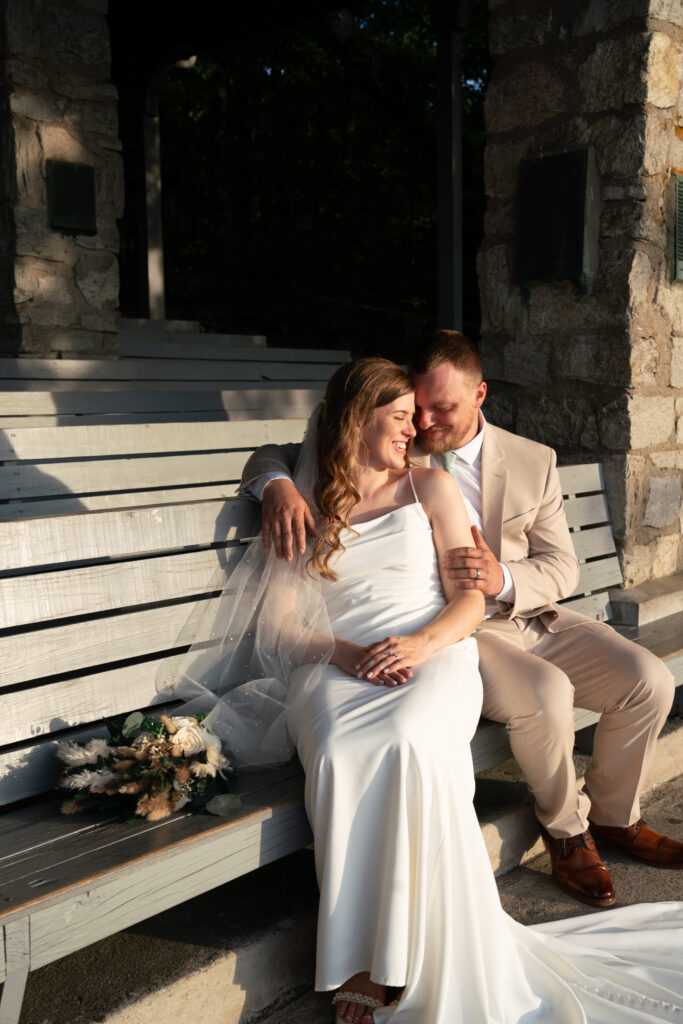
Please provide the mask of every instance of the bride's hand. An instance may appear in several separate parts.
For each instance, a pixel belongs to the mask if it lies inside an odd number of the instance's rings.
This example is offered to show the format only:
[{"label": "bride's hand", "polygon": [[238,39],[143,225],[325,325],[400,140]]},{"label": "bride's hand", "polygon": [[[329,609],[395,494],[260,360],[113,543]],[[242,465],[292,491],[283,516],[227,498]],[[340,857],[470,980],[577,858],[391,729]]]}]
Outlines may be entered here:
[{"label": "bride's hand", "polygon": [[394,686],[408,681],[413,674],[408,668],[396,666],[390,671],[382,673],[374,672],[371,677],[361,666],[367,659],[368,653],[372,648],[364,648],[356,644],[346,641],[336,639],[335,648],[331,661],[349,675],[360,679],[364,679],[376,685],[383,685]]},{"label": "bride's hand", "polygon": [[417,633],[409,636],[390,636],[367,647],[357,665],[357,675],[377,684],[392,685],[405,682],[413,676],[412,669],[426,661],[432,652],[429,642]]}]

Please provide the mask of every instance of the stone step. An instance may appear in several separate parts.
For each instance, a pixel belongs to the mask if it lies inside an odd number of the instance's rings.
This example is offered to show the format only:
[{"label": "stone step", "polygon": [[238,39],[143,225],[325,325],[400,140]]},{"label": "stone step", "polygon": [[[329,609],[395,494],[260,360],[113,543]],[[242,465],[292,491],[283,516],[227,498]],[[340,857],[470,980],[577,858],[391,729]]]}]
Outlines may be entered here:
[{"label": "stone step", "polygon": [[[317,899],[312,850],[305,850],[261,869],[35,972],[30,977],[20,1024],[154,1024],[159,1019],[191,1018],[206,1024],[283,1024],[293,1019],[311,1024],[330,1024],[330,996],[312,993]],[[547,874],[533,812],[516,764],[511,761],[478,777],[475,801],[489,855],[503,892],[516,869],[526,878],[531,870]],[[683,719],[669,720],[660,738],[645,797],[645,814],[657,787],[667,784],[667,795],[683,764]],[[541,878],[544,915],[563,897],[548,878]],[[651,820],[682,838],[683,812],[676,817],[670,805],[669,821]],[[560,917],[586,909],[566,900]],[[580,776],[587,758],[577,754],[577,772]],[[523,898],[533,907],[534,891],[532,886]],[[683,873],[677,872],[678,885],[683,889]],[[533,912],[527,908],[521,916],[525,921]]]},{"label": "stone step", "polygon": [[610,591],[610,599],[615,623],[631,626],[640,626],[683,612],[683,574],[676,574],[665,578],[651,580],[626,590],[621,589]]},{"label": "stone step", "polygon": [[200,328],[199,321],[191,320],[178,320],[156,319],[124,317],[118,317],[118,324],[119,330],[135,330],[149,332],[163,331],[164,332],[181,332],[185,331],[198,332]]}]

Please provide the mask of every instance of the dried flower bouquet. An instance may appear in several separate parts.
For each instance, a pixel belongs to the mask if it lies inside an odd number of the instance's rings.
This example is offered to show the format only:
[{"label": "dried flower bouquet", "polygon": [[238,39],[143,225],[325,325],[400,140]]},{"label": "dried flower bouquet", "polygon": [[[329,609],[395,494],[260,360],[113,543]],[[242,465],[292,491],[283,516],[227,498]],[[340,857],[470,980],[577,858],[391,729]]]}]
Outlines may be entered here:
[{"label": "dried flower bouquet", "polygon": [[108,722],[109,738],[93,738],[87,742],[61,741],[57,748],[58,757],[65,764],[58,786],[70,793],[62,805],[61,811],[68,814],[102,805],[103,801],[118,798],[134,816],[151,821],[159,820],[188,805],[194,809],[203,808],[215,814],[229,814],[240,806],[239,798],[228,792],[227,776],[232,771],[229,761],[222,752],[220,741],[203,723],[203,717],[174,717],[163,714],[157,718],[134,711],[120,727]]}]

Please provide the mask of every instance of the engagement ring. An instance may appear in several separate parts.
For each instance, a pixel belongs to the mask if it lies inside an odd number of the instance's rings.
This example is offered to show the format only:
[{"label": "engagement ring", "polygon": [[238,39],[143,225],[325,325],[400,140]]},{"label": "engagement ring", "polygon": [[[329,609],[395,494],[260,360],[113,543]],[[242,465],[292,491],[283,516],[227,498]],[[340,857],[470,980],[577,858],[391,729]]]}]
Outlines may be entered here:
[{"label": "engagement ring", "polygon": [[476,577],[475,575],[476,580],[479,580],[481,577],[481,571],[478,567],[476,571]]}]

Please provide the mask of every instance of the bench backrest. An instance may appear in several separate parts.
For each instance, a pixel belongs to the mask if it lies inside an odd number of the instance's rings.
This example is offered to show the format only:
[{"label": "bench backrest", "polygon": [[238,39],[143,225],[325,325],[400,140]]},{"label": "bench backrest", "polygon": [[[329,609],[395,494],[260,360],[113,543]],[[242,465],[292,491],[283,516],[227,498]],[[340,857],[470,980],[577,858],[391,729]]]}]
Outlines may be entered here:
[{"label": "bench backrest", "polygon": [[604,471],[600,463],[559,467],[565,510],[577,558],[580,564],[580,579],[573,595],[561,603],[600,621],[606,621],[612,617],[608,587],[620,585],[623,581],[614,541],[605,490]]},{"label": "bench backrest", "polygon": [[152,422],[290,417],[306,417],[322,396],[326,382],[337,367],[349,359],[349,352],[233,345],[211,340],[211,336],[184,332],[157,336],[161,332],[147,331],[121,335],[121,359],[0,359],[0,429],[24,425],[30,420],[35,425],[72,425],[85,416],[88,422]]},{"label": "bench backrest", "polygon": [[[192,638],[188,631],[190,616],[210,599],[212,579],[219,564],[235,564],[258,527],[258,506],[233,497],[245,458],[258,444],[300,440],[304,421],[274,421],[88,425],[61,428],[25,427],[0,431],[0,550],[0,805],[49,789],[57,778],[54,739],[102,734],[101,718],[155,705],[159,700],[154,679],[162,661],[178,659]],[[568,467],[561,471],[569,519],[582,568],[581,583],[570,603],[589,614],[607,618],[608,602],[604,595],[582,596],[594,589],[620,581],[599,466]]]},{"label": "bench backrest", "polygon": [[0,803],[11,802],[50,788],[56,779],[53,739],[102,733],[101,718],[156,704],[155,674],[162,659],[177,657],[191,638],[182,633],[193,611],[210,597],[212,579],[219,565],[235,563],[245,548],[240,542],[258,531],[258,507],[251,501],[233,498],[245,459],[258,444],[300,440],[304,425],[302,420],[94,426],[16,428],[0,433],[0,521]]}]

